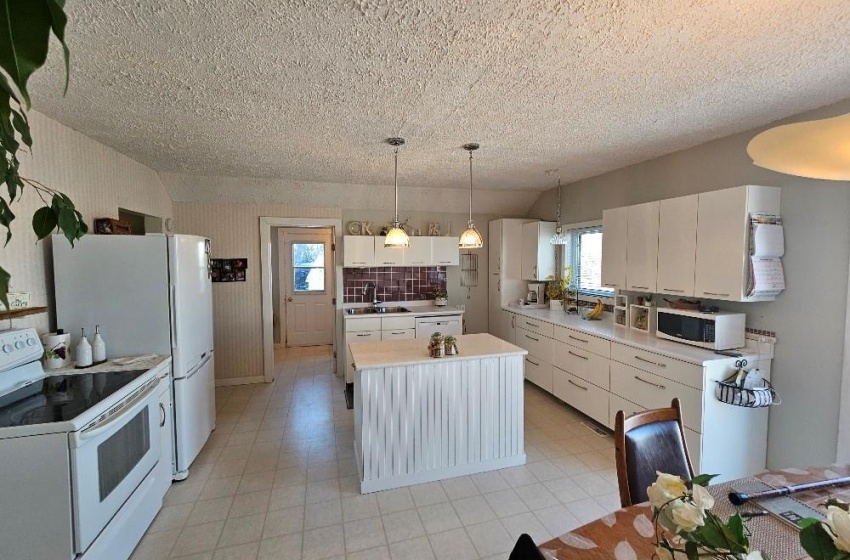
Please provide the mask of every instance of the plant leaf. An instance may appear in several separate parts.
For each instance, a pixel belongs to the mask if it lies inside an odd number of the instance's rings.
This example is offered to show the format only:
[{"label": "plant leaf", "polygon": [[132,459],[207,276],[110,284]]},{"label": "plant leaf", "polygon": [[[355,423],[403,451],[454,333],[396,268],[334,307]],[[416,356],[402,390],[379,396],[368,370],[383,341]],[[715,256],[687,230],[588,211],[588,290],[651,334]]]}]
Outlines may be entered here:
[{"label": "plant leaf", "polygon": [[67,17],[64,11],[64,6],[65,0],[45,0],[51,16],[51,28],[53,33],[63,46],[63,50],[65,66],[65,84],[63,94],[67,94],[70,72],[70,52],[65,40],[65,27],[67,23]]},{"label": "plant leaf", "polygon": [[28,109],[31,104],[26,82],[34,72],[44,64],[47,56],[52,17],[50,9],[44,0],[0,0],[0,53],[0,65],[6,72],[18,89]]},{"label": "plant leaf", "polygon": [[813,558],[818,559],[833,559],[838,555],[838,551],[832,539],[827,533],[819,521],[809,524],[801,529],[800,534],[800,542],[805,551]]},{"label": "plant leaf", "polygon": [[688,560],[699,560],[699,549],[697,543],[691,541],[687,541],[685,545],[685,549]]},{"label": "plant leaf", "polygon": [[15,217],[5,200],[5,199],[0,198],[0,225],[4,226],[7,230],[6,239],[4,246],[8,244],[12,236],[10,226]]},{"label": "plant leaf", "polygon": [[712,479],[718,476],[717,474],[701,474],[694,477],[691,482],[695,485],[706,486],[709,484]]},{"label": "plant leaf", "polygon": [[735,541],[744,547],[748,546],[748,540],[745,534],[743,523],[742,519],[740,515],[733,515],[728,519],[727,527]]},{"label": "plant leaf", "polygon": [[49,235],[57,226],[57,218],[55,213],[52,208],[46,206],[42,206],[33,214],[32,223],[33,230],[39,240],[43,239]]},{"label": "plant leaf", "polygon": [[77,220],[73,210],[66,208],[62,208],[58,215],[58,225],[72,246],[77,238]]},{"label": "plant leaf", "polygon": [[32,147],[32,139],[28,122],[24,114],[13,109],[12,111],[12,122],[14,127],[18,132],[22,140],[28,147]]},{"label": "plant leaf", "polygon": [[0,301],[5,307],[5,309],[9,310],[8,294],[9,284],[11,276],[6,270],[0,267]]}]

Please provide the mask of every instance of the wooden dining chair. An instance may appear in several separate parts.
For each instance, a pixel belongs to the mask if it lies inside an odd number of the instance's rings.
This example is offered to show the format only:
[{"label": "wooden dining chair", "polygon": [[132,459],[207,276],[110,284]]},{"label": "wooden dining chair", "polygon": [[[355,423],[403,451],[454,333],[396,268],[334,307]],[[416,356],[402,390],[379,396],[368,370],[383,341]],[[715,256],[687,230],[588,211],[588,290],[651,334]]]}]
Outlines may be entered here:
[{"label": "wooden dining chair", "polygon": [[637,413],[627,418],[622,410],[618,411],[615,418],[615,455],[621,503],[622,507],[644,502],[648,499],[646,489],[657,479],[657,471],[680,476],[687,479],[693,478],[693,472],[685,439],[680,404],[678,399],[673,399],[670,408],[656,409]]}]

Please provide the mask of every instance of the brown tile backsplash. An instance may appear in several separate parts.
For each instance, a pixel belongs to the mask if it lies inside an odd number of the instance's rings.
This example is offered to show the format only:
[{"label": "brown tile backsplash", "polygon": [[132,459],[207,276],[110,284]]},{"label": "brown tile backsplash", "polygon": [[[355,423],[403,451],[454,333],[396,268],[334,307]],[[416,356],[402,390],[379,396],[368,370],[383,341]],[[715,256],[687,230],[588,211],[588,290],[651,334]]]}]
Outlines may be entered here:
[{"label": "brown tile backsplash", "polygon": [[386,267],[364,268],[347,268],[343,269],[344,283],[344,303],[370,303],[372,295],[370,289],[365,297],[362,290],[368,282],[373,282],[376,287],[375,291],[377,299],[381,301],[412,301],[432,299],[432,292],[436,289],[446,289],[446,267]]}]

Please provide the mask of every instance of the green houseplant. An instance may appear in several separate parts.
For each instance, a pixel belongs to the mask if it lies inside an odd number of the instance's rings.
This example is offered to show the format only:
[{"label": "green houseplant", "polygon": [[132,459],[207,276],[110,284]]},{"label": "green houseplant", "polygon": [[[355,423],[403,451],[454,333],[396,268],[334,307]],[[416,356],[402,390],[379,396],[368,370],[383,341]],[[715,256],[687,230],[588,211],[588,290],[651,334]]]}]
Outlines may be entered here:
[{"label": "green houseplant", "polygon": [[[21,198],[27,187],[36,192],[43,204],[32,216],[32,227],[39,241],[58,228],[72,244],[86,233],[88,229],[82,215],[68,196],[35,180],[21,176],[19,154],[30,152],[33,144],[27,113],[32,104],[27,86],[29,78],[46,62],[51,32],[62,44],[65,67],[65,91],[68,85],[70,56],[64,37],[67,19],[64,9],[64,0],[0,0],[0,185],[5,184],[5,192],[0,192],[0,226],[7,228],[4,247],[12,237],[11,224],[16,217],[10,207]],[[10,274],[0,266],[0,300],[7,309]]]}]

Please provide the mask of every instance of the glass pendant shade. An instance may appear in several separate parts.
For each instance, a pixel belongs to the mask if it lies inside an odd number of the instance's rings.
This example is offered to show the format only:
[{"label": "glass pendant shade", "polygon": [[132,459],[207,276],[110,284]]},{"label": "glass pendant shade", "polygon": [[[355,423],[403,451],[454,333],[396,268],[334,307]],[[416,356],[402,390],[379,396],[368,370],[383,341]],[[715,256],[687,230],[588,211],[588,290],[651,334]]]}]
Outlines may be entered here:
[{"label": "glass pendant shade", "polygon": [[388,231],[384,241],[384,246],[387,247],[404,248],[409,247],[409,237],[405,231],[400,226],[398,222],[395,222],[392,228]]},{"label": "glass pendant shade", "polygon": [[394,154],[394,170],[395,212],[393,224],[387,233],[384,240],[384,246],[392,248],[405,248],[409,247],[409,236],[401,227],[399,222],[398,205],[398,147],[405,143],[404,139],[400,138],[388,138],[387,143],[395,147]]},{"label": "glass pendant shade", "polygon": [[462,147],[469,152],[470,189],[469,192],[469,214],[468,227],[461,235],[458,242],[459,249],[478,249],[483,247],[483,239],[479,231],[475,228],[472,216],[472,190],[473,186],[472,173],[472,152],[479,148],[479,144],[475,143],[468,143]]},{"label": "glass pendant shade", "polygon": [[558,226],[555,233],[549,241],[551,245],[564,245],[568,244],[569,240],[569,235],[563,232],[561,227]]},{"label": "glass pendant shade", "polygon": [[474,223],[470,220],[468,223],[468,227],[460,236],[458,245],[460,249],[477,249],[483,247],[483,239],[479,231],[475,228]]}]

